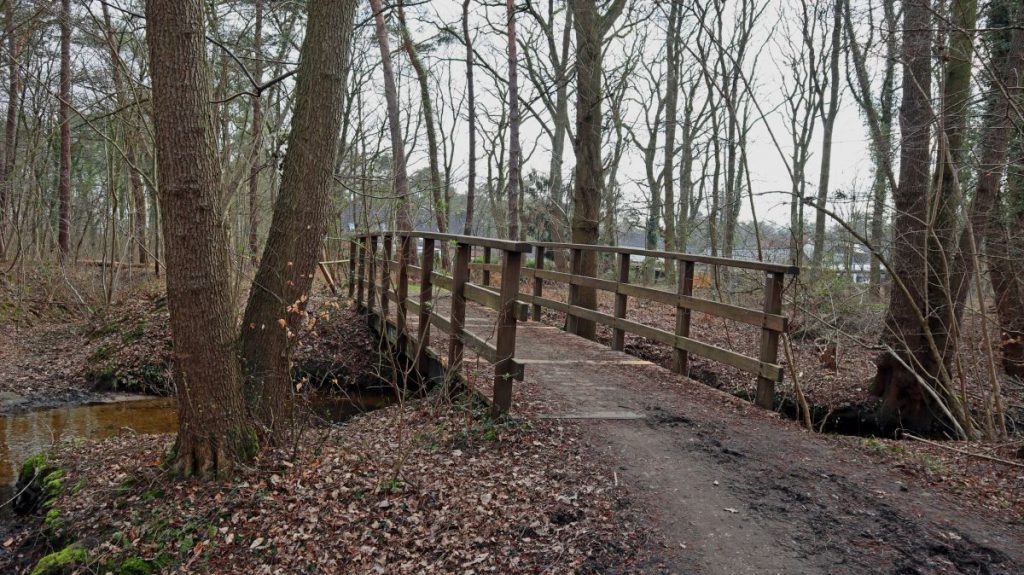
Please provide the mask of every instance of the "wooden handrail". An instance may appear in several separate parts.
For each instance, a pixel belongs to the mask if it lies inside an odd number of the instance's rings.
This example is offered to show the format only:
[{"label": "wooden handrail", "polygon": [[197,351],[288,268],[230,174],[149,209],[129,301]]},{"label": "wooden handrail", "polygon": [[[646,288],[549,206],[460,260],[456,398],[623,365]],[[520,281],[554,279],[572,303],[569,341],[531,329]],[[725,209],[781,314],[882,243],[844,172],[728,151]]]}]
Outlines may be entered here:
[{"label": "wooden handrail", "polygon": [[593,251],[609,253],[635,255],[659,259],[672,259],[677,261],[690,262],[727,267],[746,269],[791,275],[799,275],[799,267],[795,266],[765,262],[708,256],[678,252],[651,250],[639,248],[584,244],[545,242],[531,242],[535,246],[539,246],[549,249],[557,249]]},{"label": "wooden handrail", "polygon": [[407,232],[384,231],[380,232],[358,234],[356,237],[362,238],[369,237],[380,237],[393,236],[448,241],[460,244],[472,246],[488,247],[502,251],[524,253],[532,251],[534,245],[527,242],[513,241],[482,237],[419,231]]}]

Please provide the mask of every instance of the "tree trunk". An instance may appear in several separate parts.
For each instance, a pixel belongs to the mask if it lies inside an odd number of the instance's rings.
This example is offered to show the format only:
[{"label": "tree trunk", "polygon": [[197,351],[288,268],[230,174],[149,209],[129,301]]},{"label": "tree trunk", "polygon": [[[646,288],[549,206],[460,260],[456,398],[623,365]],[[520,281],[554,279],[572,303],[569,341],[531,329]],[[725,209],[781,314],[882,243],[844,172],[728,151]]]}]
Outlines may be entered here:
[{"label": "tree trunk", "polygon": [[[259,221],[259,181],[263,163],[263,115],[261,95],[258,91],[251,97],[252,117],[251,133],[252,139],[252,147],[248,186],[248,248],[251,264],[256,267],[259,247],[258,243]],[[255,62],[252,74],[256,84],[262,84],[263,71],[262,52],[263,21],[264,9],[263,0],[255,0],[254,45]]]},{"label": "tree trunk", "polygon": [[58,249],[62,262],[69,253],[70,247],[71,175],[71,140],[70,121],[71,89],[70,55],[71,33],[71,17],[70,0],[61,0],[60,23],[60,43],[61,49],[59,94],[60,158],[58,196],[59,207],[58,222]]},{"label": "tree trunk", "polygon": [[[960,425],[957,435],[968,433],[962,426],[965,422],[962,406],[953,389],[943,352],[947,331],[943,284],[933,266],[937,240],[945,230],[934,224],[929,214],[930,164],[929,156],[932,115],[930,108],[931,77],[932,19],[931,3],[927,0],[904,0],[903,99],[900,112],[901,146],[899,185],[896,191],[892,264],[894,277],[883,340],[897,355],[884,351],[877,360],[877,371],[871,391],[882,399],[879,415],[884,421],[922,432],[934,432],[936,428]],[[940,415],[941,406],[922,384],[921,379],[927,383],[950,411],[951,418]],[[946,93],[958,87],[955,78],[951,84],[950,74],[960,71],[947,68]],[[950,142],[955,120],[947,117],[945,138]],[[954,68],[963,62],[949,62]],[[942,112],[947,113],[952,109],[947,106]]]},{"label": "tree trunk", "polygon": [[[665,206],[664,215],[665,230],[664,237],[666,251],[676,251],[675,210],[676,199],[675,194],[675,157],[676,133],[678,122],[678,101],[680,62],[679,51],[679,38],[681,22],[679,15],[681,2],[673,1],[670,8],[667,32],[667,74],[666,95],[664,159],[663,171],[664,199]],[[674,283],[675,275],[675,260],[668,257],[665,261],[665,277],[670,284]]]},{"label": "tree trunk", "polygon": [[839,109],[840,87],[840,79],[839,75],[841,46],[840,39],[842,28],[842,7],[841,0],[834,0],[834,13],[831,46],[829,73],[830,90],[828,108],[823,114],[822,121],[823,125],[822,156],[820,166],[819,182],[816,200],[816,211],[814,245],[812,259],[812,285],[820,273],[824,254],[826,215],[824,210],[827,201],[831,174],[832,146],[834,128]]},{"label": "tree trunk", "polygon": [[[604,33],[621,11],[625,0],[616,0],[604,16],[598,15],[596,0],[576,0],[573,4],[577,48],[576,167],[572,224],[572,242],[580,244],[598,244],[602,177],[601,143],[602,101],[602,48]],[[595,288],[579,286],[578,299],[572,304],[588,309],[597,309],[597,296]],[[595,251],[584,250],[579,274],[593,277],[597,275],[596,255]],[[576,325],[576,334],[591,339],[597,335],[595,321],[578,318]]]},{"label": "tree trunk", "polygon": [[[959,325],[973,281],[979,254],[976,248],[990,235],[989,226],[1000,228],[999,217],[995,210],[998,206],[1000,186],[1006,171],[1008,150],[1014,126],[1019,125],[1020,117],[1017,106],[1022,90],[1021,76],[1024,71],[1024,32],[1020,32],[1024,17],[1019,7],[1010,19],[1015,3],[1005,0],[994,2],[989,9],[989,27],[995,36],[992,41],[991,55],[995,74],[990,80],[984,130],[981,137],[980,165],[974,194],[969,208],[967,225],[961,235],[951,282],[954,296],[955,322]],[[1024,351],[1024,306],[1020,306],[1020,314],[1016,320],[1008,317],[1005,324],[1004,361],[1008,373],[1015,371],[1018,377],[1024,372],[1021,356],[1007,363],[1006,358],[1015,356],[1015,347]],[[1002,276],[1003,264],[994,259],[990,266],[997,310],[1007,310],[1012,299],[1006,287],[1010,277],[1020,277],[1015,273],[1007,277]],[[1007,249],[998,239],[990,248],[990,258]]]},{"label": "tree trunk", "polygon": [[170,468],[183,476],[226,477],[237,463],[254,457],[259,444],[246,413],[236,352],[237,333],[228,277],[228,234],[220,207],[219,181],[204,34],[204,3],[200,0],[146,0],[147,34],[152,82],[153,113],[167,276],[167,291],[174,350],[179,413],[179,432]]},{"label": "tree trunk", "polygon": [[448,229],[447,215],[448,211],[444,197],[438,158],[438,147],[437,126],[428,81],[428,73],[418,54],[406,23],[404,11],[404,1],[399,1],[398,10],[402,40],[404,49],[409,58],[417,78],[420,92],[420,98],[428,144],[429,176],[436,223],[440,233],[447,233]]},{"label": "tree trunk", "polygon": [[5,260],[7,253],[7,241],[10,218],[10,208],[12,196],[12,186],[11,177],[13,173],[17,156],[18,128],[18,116],[21,105],[21,85],[20,62],[22,42],[15,28],[13,2],[5,2],[5,33],[7,37],[9,56],[9,88],[5,127],[4,152],[0,169],[0,261]]},{"label": "tree trunk", "polygon": [[509,116],[509,183],[507,192],[509,209],[508,220],[508,239],[513,240],[520,240],[520,173],[521,153],[519,137],[520,121],[518,94],[518,63],[516,39],[515,0],[507,0],[507,39],[509,86],[508,94]]},{"label": "tree trunk", "polygon": [[381,54],[389,128],[392,146],[393,182],[393,192],[397,202],[397,226],[399,230],[412,230],[412,223],[409,211],[408,184],[407,170],[403,136],[401,127],[397,85],[395,80],[386,28],[380,0],[370,0],[371,10],[374,16],[376,36]]},{"label": "tree trunk", "polygon": [[466,51],[466,72],[468,99],[468,125],[469,134],[467,195],[466,218],[463,234],[473,236],[474,227],[476,184],[476,115],[475,90],[473,72],[474,64],[473,60],[474,56],[469,26],[469,12],[470,0],[464,0],[462,24]]},{"label": "tree trunk", "polygon": [[242,321],[241,351],[246,373],[246,396],[272,440],[278,442],[290,431],[292,389],[290,377],[290,361],[295,335],[302,325],[308,296],[327,229],[329,207],[346,91],[345,80],[352,34],[356,0],[311,0],[308,5],[309,17],[296,77],[295,106],[280,190],[275,205],[269,233]]}]

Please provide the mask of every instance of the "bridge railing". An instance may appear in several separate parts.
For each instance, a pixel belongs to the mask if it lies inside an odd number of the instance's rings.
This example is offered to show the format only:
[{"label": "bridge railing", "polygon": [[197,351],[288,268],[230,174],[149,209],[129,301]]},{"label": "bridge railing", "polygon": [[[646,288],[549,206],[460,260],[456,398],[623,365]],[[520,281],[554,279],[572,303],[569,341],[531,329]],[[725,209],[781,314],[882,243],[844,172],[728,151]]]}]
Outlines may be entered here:
[{"label": "bridge railing", "polygon": [[[415,351],[417,365],[422,365],[429,342],[431,326],[436,327],[448,335],[447,366],[452,373],[460,373],[466,346],[494,366],[493,412],[502,414],[511,408],[512,379],[523,380],[524,366],[515,360],[517,321],[526,319],[527,309],[517,301],[523,254],[531,250],[531,244],[485,238],[425,232],[379,232],[356,236],[351,243],[349,262],[349,293],[361,308],[380,317],[385,322],[390,322],[390,303],[396,303],[394,326],[400,337],[409,338]],[[471,282],[470,272],[474,247],[501,252],[501,283],[497,290]],[[472,301],[496,311],[497,316],[492,337],[483,337],[466,329],[466,301]],[[451,301],[447,318],[435,309],[434,302],[437,288],[450,291]],[[436,266],[438,249],[447,250],[453,246],[455,251],[450,274]],[[418,297],[409,297],[410,275],[415,276],[419,284]],[[409,317],[417,317],[415,335],[411,331]]]},{"label": "bridge railing", "polygon": [[[672,369],[679,373],[686,374],[691,353],[740,369],[757,377],[756,404],[768,409],[774,408],[775,385],[783,380],[784,369],[778,362],[779,338],[788,328],[787,319],[782,313],[782,299],[785,277],[798,275],[800,269],[793,266],[646,249],[534,241],[534,266],[524,268],[522,274],[532,285],[529,293],[520,293],[517,299],[531,305],[533,321],[540,321],[542,307],[566,314],[568,332],[579,333],[580,319],[611,327],[610,348],[623,352],[627,332],[673,347]],[[746,269],[765,274],[762,309],[754,309],[694,296],[695,269],[698,265],[720,268]],[[761,329],[759,355],[752,357],[691,338],[691,316],[694,311],[750,325]],[[678,266],[676,291],[671,291],[630,283],[631,256],[674,261]],[[631,298],[676,307],[674,331],[670,331],[626,318]],[[616,280],[611,280],[582,274],[583,257],[586,252],[613,256],[616,262]],[[581,306],[581,286],[614,293],[614,310],[611,314]],[[555,250],[567,250],[570,254],[570,269],[568,273],[545,269],[546,253]],[[568,297],[565,303],[544,296],[543,287],[545,281],[568,285]],[[483,271],[485,284],[496,267],[489,263],[485,252],[484,262],[474,266]]]}]

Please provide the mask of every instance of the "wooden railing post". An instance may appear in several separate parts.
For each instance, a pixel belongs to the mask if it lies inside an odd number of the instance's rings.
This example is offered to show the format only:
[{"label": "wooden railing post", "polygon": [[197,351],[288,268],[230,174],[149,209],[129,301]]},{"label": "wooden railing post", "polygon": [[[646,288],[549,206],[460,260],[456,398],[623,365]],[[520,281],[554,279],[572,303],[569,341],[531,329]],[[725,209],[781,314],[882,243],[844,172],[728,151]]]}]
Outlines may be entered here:
[{"label": "wooden railing post", "polygon": [[359,259],[357,277],[357,309],[364,304],[366,291],[365,292],[366,260],[368,236],[358,236],[356,239],[358,243],[358,255]]},{"label": "wooden railing post", "polygon": [[418,324],[416,364],[421,373],[426,373],[426,350],[429,345],[429,339],[433,301],[432,276],[433,272],[435,240],[431,239],[424,239],[421,262],[419,302],[420,306]]},{"label": "wooden railing post", "polygon": [[[691,261],[683,261],[678,272],[678,296],[692,296],[693,290],[695,263]],[[675,336],[690,337],[691,309],[677,304]],[[688,366],[688,352],[675,346],[673,357],[672,370],[678,373],[685,374]]]},{"label": "wooden railing post", "polygon": [[348,296],[350,299],[354,296],[355,288],[355,280],[357,264],[356,260],[357,256],[357,239],[353,238],[349,243],[349,267],[347,280]]},{"label": "wooden railing post", "polygon": [[[582,275],[582,261],[583,253],[581,249],[573,248],[571,251],[571,258],[570,271],[571,275]],[[579,303],[579,286],[570,282],[569,288],[568,299],[569,306],[577,306]],[[577,328],[578,322],[576,317],[571,314],[567,314],[566,323],[566,330],[570,333],[577,334]]]},{"label": "wooden railing post", "polygon": [[[764,295],[764,312],[771,314],[782,314],[782,299],[785,274],[776,272],[767,273]],[[762,328],[760,352],[759,360],[764,363],[776,364],[778,356],[779,332],[766,328]],[[759,374],[755,399],[757,405],[768,410],[774,409],[775,381]]]},{"label": "wooden railing post", "polygon": [[483,247],[483,263],[482,282],[484,286],[490,286],[491,277],[491,273],[487,266],[491,265],[492,251],[490,247]]},{"label": "wooden railing post", "polygon": [[453,275],[451,283],[451,302],[450,317],[451,335],[449,344],[448,367],[452,374],[460,374],[463,358],[464,344],[463,335],[465,327],[465,314],[466,310],[465,289],[469,274],[469,267],[471,256],[471,245],[458,243],[453,268]]},{"label": "wooden railing post", "polygon": [[389,312],[389,304],[390,280],[391,274],[390,265],[392,258],[392,235],[388,234],[383,236],[383,253],[381,271],[381,305],[382,317],[386,322]]},{"label": "wooden railing post", "polygon": [[[627,252],[619,254],[618,269],[618,282],[621,284],[628,284],[630,280],[630,256]],[[616,293],[615,300],[614,315],[616,319],[625,319],[627,311],[627,295],[622,293]],[[611,349],[617,351],[623,351],[624,347],[625,331],[618,327],[613,327],[611,342]]]},{"label": "wooden railing post", "polygon": [[399,245],[398,262],[399,266],[397,291],[398,303],[396,307],[396,324],[399,337],[404,337],[407,333],[407,310],[408,292],[408,264],[410,256],[410,252],[409,243],[412,239],[407,235],[403,234],[398,236]]},{"label": "wooden railing post", "polygon": [[513,359],[515,354],[517,317],[516,309],[522,260],[522,253],[513,251],[503,250],[501,273],[500,306],[496,328],[497,339],[496,344],[496,359],[494,379],[494,393],[492,407],[492,415],[497,416],[508,412],[511,406],[514,368]]},{"label": "wooden railing post", "polygon": [[[542,246],[535,246],[534,258],[535,258],[534,266],[535,270],[544,270],[544,264],[545,248]],[[543,278],[535,274],[532,293],[535,298],[543,296]],[[541,321],[542,307],[539,303],[534,303],[532,307],[532,319],[537,322]]]},{"label": "wooden railing post", "polygon": [[373,235],[367,236],[368,242],[368,256],[369,268],[367,276],[368,290],[367,309],[368,313],[373,313],[376,304],[377,294],[376,280],[377,258],[377,237]]}]

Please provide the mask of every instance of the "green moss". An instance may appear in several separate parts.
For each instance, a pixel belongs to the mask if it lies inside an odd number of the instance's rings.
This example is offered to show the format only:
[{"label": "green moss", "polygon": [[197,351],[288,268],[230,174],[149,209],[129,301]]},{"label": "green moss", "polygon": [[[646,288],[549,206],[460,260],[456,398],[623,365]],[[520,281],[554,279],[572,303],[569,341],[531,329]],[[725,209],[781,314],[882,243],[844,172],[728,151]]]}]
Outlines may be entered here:
[{"label": "green moss", "polygon": [[44,556],[36,565],[31,572],[31,575],[60,575],[74,567],[84,566],[88,559],[87,552],[79,545],[73,544],[57,552]]},{"label": "green moss", "polygon": [[21,468],[19,479],[28,482],[44,474],[49,465],[49,459],[46,452],[41,452],[31,456],[24,461]]},{"label": "green moss", "polygon": [[123,561],[117,570],[118,575],[150,575],[153,571],[153,567],[146,561],[136,557],[130,557]]}]

